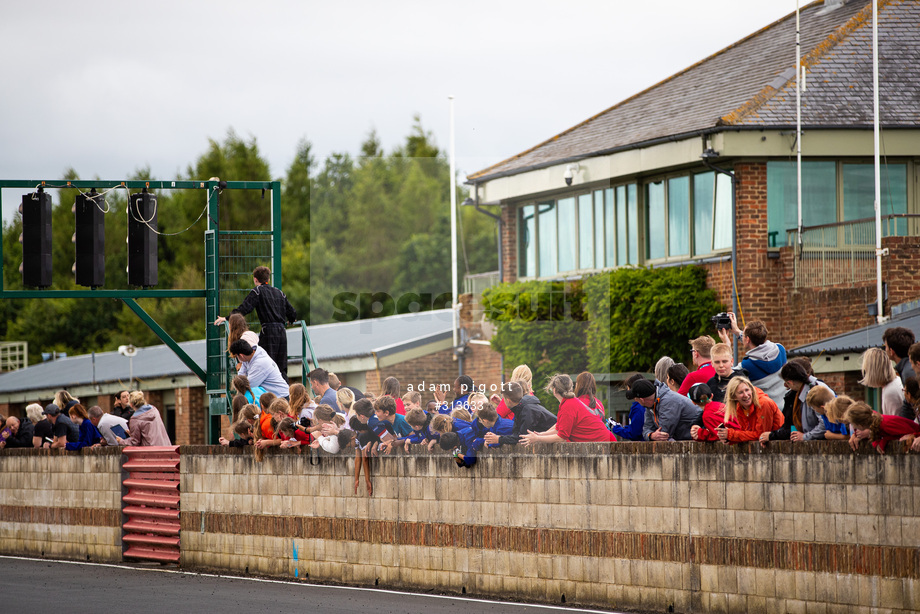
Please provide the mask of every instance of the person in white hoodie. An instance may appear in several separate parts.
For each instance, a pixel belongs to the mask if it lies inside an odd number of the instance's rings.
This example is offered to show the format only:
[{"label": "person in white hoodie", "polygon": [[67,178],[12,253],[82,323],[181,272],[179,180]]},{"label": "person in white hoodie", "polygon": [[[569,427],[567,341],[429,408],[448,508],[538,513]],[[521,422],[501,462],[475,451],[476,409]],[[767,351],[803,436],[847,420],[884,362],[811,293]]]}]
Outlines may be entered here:
[{"label": "person in white hoodie", "polygon": [[719,329],[718,332],[723,342],[731,346],[733,335],[741,337],[745,355],[738,366],[747,372],[752,383],[763,391],[776,403],[779,410],[783,410],[786,389],[780,371],[786,363],[786,351],[783,345],[767,340],[768,330],[762,321],[754,320],[748,322],[743,331],[739,327],[734,313],[728,312],[732,326],[731,333],[726,329]]}]

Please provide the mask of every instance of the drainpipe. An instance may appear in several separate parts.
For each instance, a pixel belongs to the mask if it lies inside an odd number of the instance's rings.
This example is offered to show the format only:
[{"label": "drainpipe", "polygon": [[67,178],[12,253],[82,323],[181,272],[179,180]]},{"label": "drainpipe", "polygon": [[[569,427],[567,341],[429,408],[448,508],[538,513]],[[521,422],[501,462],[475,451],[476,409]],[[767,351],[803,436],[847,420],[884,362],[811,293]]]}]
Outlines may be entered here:
[{"label": "drainpipe", "polygon": [[[731,252],[732,274],[732,311],[737,314],[739,310],[738,299],[738,294],[736,286],[737,282],[737,224],[736,201],[736,178],[733,172],[716,166],[709,161],[713,158],[718,158],[718,153],[708,146],[700,157],[705,166],[717,173],[727,175],[731,181],[732,207],[732,247]],[[738,359],[738,348],[737,339],[733,336],[733,351],[734,361],[737,365]]]},{"label": "drainpipe", "polygon": [[477,211],[490,217],[497,222],[497,246],[498,268],[500,278],[500,282],[504,282],[503,275],[503,264],[502,241],[503,222],[501,215],[497,215],[480,207],[478,191],[478,185],[474,184],[474,206]]}]

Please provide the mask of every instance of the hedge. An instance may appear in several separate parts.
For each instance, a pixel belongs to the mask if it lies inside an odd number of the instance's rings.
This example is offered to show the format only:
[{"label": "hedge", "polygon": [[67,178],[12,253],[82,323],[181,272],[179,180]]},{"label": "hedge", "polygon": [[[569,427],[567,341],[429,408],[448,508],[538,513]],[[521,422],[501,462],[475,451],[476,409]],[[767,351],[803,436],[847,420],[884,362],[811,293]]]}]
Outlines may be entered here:
[{"label": "hedge", "polygon": [[[492,347],[502,353],[509,368],[526,363],[534,373],[534,388],[540,388],[552,374],[559,372],[575,375],[584,370],[600,373],[651,371],[659,358],[666,355],[691,367],[688,340],[704,334],[715,334],[710,318],[724,309],[714,292],[706,287],[706,270],[696,266],[661,268],[623,268],[574,281],[532,281],[503,284],[483,292],[483,304],[488,318],[498,328],[492,340]],[[548,395],[540,394],[546,402]]]}]

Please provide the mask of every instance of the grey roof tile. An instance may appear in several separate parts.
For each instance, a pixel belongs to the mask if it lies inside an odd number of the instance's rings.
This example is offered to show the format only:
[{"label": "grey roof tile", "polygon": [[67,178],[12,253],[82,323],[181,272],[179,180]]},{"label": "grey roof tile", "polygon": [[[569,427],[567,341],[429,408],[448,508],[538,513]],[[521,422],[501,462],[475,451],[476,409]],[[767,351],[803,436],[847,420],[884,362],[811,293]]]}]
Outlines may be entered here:
[{"label": "grey roof tile", "polygon": [[[665,138],[696,133],[722,126],[787,126],[795,124],[795,17],[794,12],[717,53],[528,150],[469,176],[469,180],[476,182],[554,164],[564,160],[595,155]],[[814,2],[801,9],[801,46],[809,61],[803,123],[810,124],[864,124],[867,107],[871,119],[871,78],[866,82],[866,69],[871,67],[871,18],[871,3],[853,0],[840,8],[822,15],[823,2]],[[919,125],[920,68],[918,43],[920,26],[920,3],[916,0],[881,0],[880,37],[883,60],[883,123]]]}]

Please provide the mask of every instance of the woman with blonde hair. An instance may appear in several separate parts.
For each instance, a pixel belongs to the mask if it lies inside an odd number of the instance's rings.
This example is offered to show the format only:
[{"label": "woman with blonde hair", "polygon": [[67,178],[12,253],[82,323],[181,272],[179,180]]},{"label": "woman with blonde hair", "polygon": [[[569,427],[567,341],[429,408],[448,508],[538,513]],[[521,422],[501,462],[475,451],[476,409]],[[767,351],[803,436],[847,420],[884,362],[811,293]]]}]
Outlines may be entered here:
[{"label": "woman with blonde hair", "polygon": [[[511,375],[510,381],[517,381],[521,386],[525,395],[533,395],[532,382],[532,370],[525,364],[521,364],[514,368]],[[514,414],[507,405],[504,400],[503,395],[493,393],[489,399],[495,407],[500,417],[512,420],[514,419]],[[504,392],[506,384],[502,383]]]},{"label": "woman with blonde hair", "polygon": [[164,424],[157,408],[146,402],[144,392],[137,390],[130,393],[129,402],[134,411],[129,423],[130,437],[126,440],[119,440],[119,444],[134,446],[170,446],[171,444]]},{"label": "woman with blonde hair", "polygon": [[897,415],[904,401],[902,383],[888,355],[880,348],[869,348],[862,356],[862,369],[863,379],[858,382],[866,387],[880,389],[881,401],[881,414],[886,415]]},{"label": "woman with blonde hair", "polygon": [[770,432],[784,425],[784,418],[775,402],[764,392],[754,386],[748,378],[741,376],[735,376],[730,380],[725,392],[725,423],[715,431],[722,443],[734,443],[759,440],[762,433]]},{"label": "woman with blonde hair", "polygon": [[520,443],[525,446],[543,442],[605,442],[616,441],[616,437],[607,429],[603,421],[575,396],[574,385],[571,378],[563,373],[552,376],[544,390],[552,395],[560,402],[556,425],[541,433],[530,431],[520,437]]},{"label": "woman with blonde hair", "polygon": [[355,399],[354,392],[348,388],[341,386],[336,393],[336,401],[340,410],[345,413],[345,417],[346,421],[350,419],[353,414],[354,416],[353,406]]},{"label": "woman with blonde hair", "polygon": [[80,400],[74,397],[66,390],[61,390],[54,396],[54,404],[60,408],[61,412],[69,416],[69,412],[72,407],[80,403]]}]

